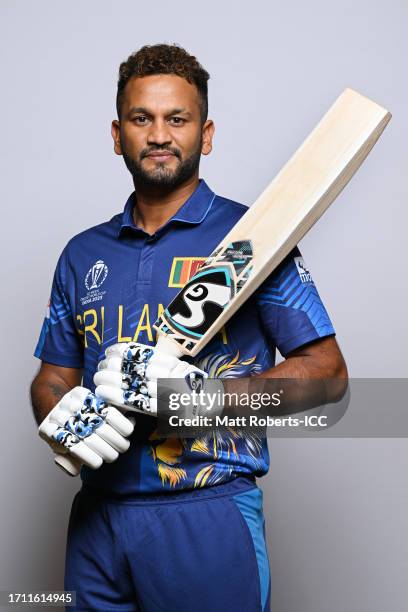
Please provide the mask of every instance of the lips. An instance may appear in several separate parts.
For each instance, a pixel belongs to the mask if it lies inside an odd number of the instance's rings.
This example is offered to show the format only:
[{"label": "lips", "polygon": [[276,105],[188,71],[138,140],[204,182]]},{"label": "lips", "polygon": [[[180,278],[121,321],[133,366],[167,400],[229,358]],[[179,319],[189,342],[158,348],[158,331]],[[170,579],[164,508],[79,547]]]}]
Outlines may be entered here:
[{"label": "lips", "polygon": [[166,161],[174,157],[174,154],[168,151],[160,151],[162,152],[157,152],[151,153],[146,156],[147,157],[154,160],[155,161],[161,162]]}]

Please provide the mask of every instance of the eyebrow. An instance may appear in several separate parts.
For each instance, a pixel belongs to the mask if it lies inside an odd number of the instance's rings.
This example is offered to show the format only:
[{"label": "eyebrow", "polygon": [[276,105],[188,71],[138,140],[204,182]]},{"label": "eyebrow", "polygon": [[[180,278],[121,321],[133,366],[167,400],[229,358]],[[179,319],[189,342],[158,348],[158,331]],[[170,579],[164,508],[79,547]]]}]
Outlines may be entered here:
[{"label": "eyebrow", "polygon": [[[183,108],[175,108],[170,111],[171,112],[166,113],[166,116],[170,116],[178,114],[184,114],[190,117],[192,116],[190,112]],[[129,115],[131,115],[137,113],[142,113],[151,116],[151,114],[147,108],[143,107],[132,107],[129,111]]]}]

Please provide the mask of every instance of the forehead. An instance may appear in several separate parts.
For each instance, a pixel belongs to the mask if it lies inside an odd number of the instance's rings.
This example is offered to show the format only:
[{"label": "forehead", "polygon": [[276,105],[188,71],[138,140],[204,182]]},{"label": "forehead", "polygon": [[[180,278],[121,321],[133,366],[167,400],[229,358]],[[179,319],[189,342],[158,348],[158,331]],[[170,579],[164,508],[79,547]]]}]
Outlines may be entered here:
[{"label": "forehead", "polygon": [[199,106],[199,100],[198,91],[195,85],[190,83],[185,79],[176,75],[166,75],[151,75],[143,77],[135,77],[131,78],[125,87],[123,101],[123,110],[128,109],[135,106],[148,108],[150,110],[157,112],[169,110],[175,108],[185,108],[192,112]]}]

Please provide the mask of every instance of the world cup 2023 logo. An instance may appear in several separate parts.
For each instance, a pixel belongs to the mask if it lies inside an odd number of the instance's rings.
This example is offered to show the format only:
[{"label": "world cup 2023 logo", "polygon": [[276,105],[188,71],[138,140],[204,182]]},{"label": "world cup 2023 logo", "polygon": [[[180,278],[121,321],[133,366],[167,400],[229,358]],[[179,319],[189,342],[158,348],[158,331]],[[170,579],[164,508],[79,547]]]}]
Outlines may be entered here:
[{"label": "world cup 2023 logo", "polygon": [[86,275],[85,280],[85,285],[87,290],[90,291],[99,288],[105,280],[108,273],[108,268],[106,264],[102,260],[98,260],[90,269]]}]

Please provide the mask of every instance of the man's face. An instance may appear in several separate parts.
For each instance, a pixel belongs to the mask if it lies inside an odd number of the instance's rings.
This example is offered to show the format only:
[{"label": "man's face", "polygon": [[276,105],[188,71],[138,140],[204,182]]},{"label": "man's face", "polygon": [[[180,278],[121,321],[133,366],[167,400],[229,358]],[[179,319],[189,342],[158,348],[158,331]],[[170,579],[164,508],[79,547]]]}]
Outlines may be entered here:
[{"label": "man's face", "polygon": [[208,119],[203,126],[201,121],[199,95],[196,87],[185,79],[175,75],[153,75],[145,77],[133,78],[127,83],[124,93],[120,122],[112,121],[112,135],[114,139],[116,153],[123,155],[127,167],[133,177],[135,184],[146,187],[161,187],[173,188],[183,183],[193,176],[197,175],[201,153],[208,154],[211,150],[211,142],[214,129],[212,121]]}]

